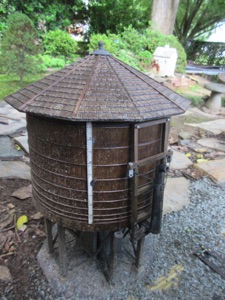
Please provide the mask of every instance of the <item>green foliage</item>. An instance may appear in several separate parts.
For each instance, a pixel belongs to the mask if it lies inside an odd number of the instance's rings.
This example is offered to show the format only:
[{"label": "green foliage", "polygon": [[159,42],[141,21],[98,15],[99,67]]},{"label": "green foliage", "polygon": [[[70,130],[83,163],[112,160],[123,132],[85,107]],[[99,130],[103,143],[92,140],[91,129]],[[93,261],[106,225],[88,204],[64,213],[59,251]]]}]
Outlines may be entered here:
[{"label": "green foliage", "polygon": [[40,57],[42,61],[42,67],[44,71],[47,68],[63,68],[65,65],[65,61],[64,57],[53,57],[49,55],[41,55]]},{"label": "green foliage", "polygon": [[149,22],[150,16],[151,5],[152,1],[146,0],[89,0],[89,5],[90,29],[90,34],[97,33],[105,34],[108,32],[115,33],[117,34],[123,31],[124,28],[130,25],[136,29],[140,30],[147,27]]},{"label": "green foliage", "polygon": [[188,59],[193,61],[198,64],[211,65],[218,65],[224,66],[225,64],[225,59],[224,55],[225,43],[209,42],[196,41],[193,41],[189,42],[187,46],[186,45]]},{"label": "green foliage", "polygon": [[67,32],[58,29],[56,30],[47,32],[44,36],[44,40],[45,54],[47,54],[53,56],[62,56],[66,59],[73,59],[78,48],[77,43]]},{"label": "green foliage", "polygon": [[183,73],[185,69],[186,65],[186,56],[185,52],[183,48],[175,36],[166,36],[160,33],[149,28],[142,32],[142,34],[135,29],[130,26],[120,34],[116,35],[108,34],[95,34],[91,35],[90,39],[89,50],[92,51],[98,48],[98,41],[104,41],[104,48],[111,53],[121,60],[130,65],[140,70],[144,71],[149,69],[153,55],[153,54],[158,46],[164,46],[168,43],[172,47],[177,49],[178,53],[177,68],[177,72]]},{"label": "green foliage", "polygon": [[121,39],[120,35],[111,34],[105,35],[107,34],[92,34],[89,43],[89,49],[88,47],[89,52],[93,52],[94,50],[98,49],[98,42],[101,41],[104,43],[104,49],[110,52],[110,53],[117,54],[119,51],[121,47],[120,46]]},{"label": "green foliage", "polygon": [[26,74],[34,74],[37,70],[40,63],[34,56],[40,52],[41,48],[38,39],[36,31],[32,22],[27,16],[21,13],[15,13],[10,15],[7,21],[7,28],[4,32],[2,39],[2,44],[0,60],[0,68],[2,72],[6,71],[7,73],[12,74],[16,74],[20,79],[21,82]]},{"label": "green foliage", "polygon": [[31,0],[25,1],[11,0],[1,0],[0,9],[0,23],[5,23],[8,16],[14,12],[21,12],[31,18],[35,25],[40,31],[45,32],[48,30],[53,30],[56,28],[60,28],[64,29],[65,26],[67,26],[73,22],[75,18],[79,20],[87,19],[87,8],[82,0]]}]

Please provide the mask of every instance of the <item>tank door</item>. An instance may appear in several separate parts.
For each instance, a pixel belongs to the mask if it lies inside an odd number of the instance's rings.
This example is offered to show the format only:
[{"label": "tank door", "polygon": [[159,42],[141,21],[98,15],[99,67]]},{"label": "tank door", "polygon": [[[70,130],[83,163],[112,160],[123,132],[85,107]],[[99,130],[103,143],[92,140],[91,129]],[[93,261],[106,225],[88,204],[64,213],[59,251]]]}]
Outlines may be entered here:
[{"label": "tank door", "polygon": [[170,119],[162,119],[155,121],[137,124],[134,124],[133,131],[133,139],[134,143],[133,154],[133,162],[128,163],[128,175],[131,179],[131,203],[132,207],[131,226],[131,231],[134,235],[134,226],[139,223],[150,218],[151,217],[153,202],[156,171],[159,165],[163,164],[168,153],[168,140]]}]

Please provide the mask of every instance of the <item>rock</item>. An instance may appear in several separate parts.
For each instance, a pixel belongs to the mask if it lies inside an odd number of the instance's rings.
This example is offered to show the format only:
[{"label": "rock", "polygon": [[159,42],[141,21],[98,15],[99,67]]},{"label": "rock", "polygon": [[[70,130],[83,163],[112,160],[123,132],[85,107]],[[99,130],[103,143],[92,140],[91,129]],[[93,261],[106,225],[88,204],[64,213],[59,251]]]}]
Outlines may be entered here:
[{"label": "rock", "polygon": [[0,280],[6,282],[8,282],[12,280],[12,277],[10,272],[8,268],[8,267],[0,265]]},{"label": "rock", "polygon": [[225,143],[221,143],[221,141],[215,138],[205,138],[198,140],[197,143],[203,146],[208,147],[215,150],[224,151],[225,153]]},{"label": "rock", "polygon": [[163,214],[171,213],[173,211],[181,210],[185,205],[189,204],[190,200],[189,186],[190,184],[188,180],[183,177],[179,177],[177,178],[168,178],[166,184],[164,195]]},{"label": "rock", "polygon": [[18,189],[12,193],[12,196],[21,199],[19,200],[23,200],[31,197],[32,195],[32,185],[28,185],[30,186],[25,186]]},{"label": "rock", "polygon": [[215,160],[192,165],[193,166],[209,176],[215,181],[222,184],[225,184],[225,171],[224,173],[225,167],[225,159],[221,159],[219,160]]},{"label": "rock", "polygon": [[177,169],[184,169],[188,167],[193,164],[191,160],[188,158],[187,158],[185,154],[177,151],[173,151],[173,155],[172,160],[170,167],[172,170]]},{"label": "rock", "polygon": [[204,86],[205,88],[210,90],[211,92],[211,93],[210,97],[206,103],[206,107],[213,110],[219,110],[221,107],[221,98],[223,93],[225,93],[225,86],[224,84],[216,83],[210,82],[212,83],[209,83]]},{"label": "rock", "polygon": [[179,141],[179,143],[181,146],[185,146],[189,145],[192,141],[188,139],[183,139]]},{"label": "rock", "polygon": [[190,140],[192,136],[193,135],[189,132],[186,132],[184,131],[179,133],[179,137],[183,140]]},{"label": "rock", "polygon": [[22,136],[16,137],[14,139],[15,143],[19,145],[28,155],[29,153],[29,149],[28,140],[27,131],[26,134]]}]

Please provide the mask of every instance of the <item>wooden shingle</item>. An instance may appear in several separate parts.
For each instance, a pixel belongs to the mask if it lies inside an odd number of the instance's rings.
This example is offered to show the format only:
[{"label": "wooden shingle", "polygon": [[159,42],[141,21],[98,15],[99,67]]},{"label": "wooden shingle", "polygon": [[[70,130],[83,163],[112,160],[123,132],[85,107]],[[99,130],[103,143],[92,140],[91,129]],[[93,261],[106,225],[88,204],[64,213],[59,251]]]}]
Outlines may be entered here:
[{"label": "wooden shingle", "polygon": [[77,121],[136,121],[138,122],[162,118],[180,114],[186,111],[190,103],[188,100],[139,71],[122,62],[109,54],[105,55],[95,53],[85,57],[74,63],[36,82],[5,98],[6,101],[19,111],[54,118]]}]

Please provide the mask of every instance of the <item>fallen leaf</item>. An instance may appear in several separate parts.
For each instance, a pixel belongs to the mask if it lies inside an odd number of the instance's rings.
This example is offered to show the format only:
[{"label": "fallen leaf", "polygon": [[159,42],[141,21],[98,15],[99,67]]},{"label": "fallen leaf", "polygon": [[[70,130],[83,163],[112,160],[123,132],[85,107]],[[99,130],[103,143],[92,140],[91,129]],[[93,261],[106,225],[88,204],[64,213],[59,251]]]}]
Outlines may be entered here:
[{"label": "fallen leaf", "polygon": [[208,159],[197,159],[197,163],[208,162],[210,160]]},{"label": "fallen leaf", "polygon": [[28,223],[28,219],[26,215],[21,215],[23,216],[19,217],[16,223],[17,229],[20,230],[20,229],[24,224]]},{"label": "fallen leaf", "polygon": [[7,208],[11,209],[15,208],[15,204],[14,206],[12,203],[8,203],[10,204],[7,204]]},{"label": "fallen leaf", "polygon": [[27,225],[25,224],[24,224],[19,228],[18,229],[18,230],[23,232],[27,229]]},{"label": "fallen leaf", "polygon": [[19,200],[23,200],[31,197],[32,195],[32,185],[28,185],[30,186],[25,186],[18,189],[12,193],[12,196],[21,199]]},{"label": "fallen leaf", "polygon": [[30,219],[37,220],[39,220],[43,218],[44,217],[42,213],[41,212],[37,212],[37,213],[31,216]]},{"label": "fallen leaf", "polygon": [[162,292],[163,291],[167,290],[173,286],[178,286],[179,281],[179,277],[180,273],[184,270],[184,267],[180,265],[174,265],[170,270],[167,276],[162,276],[156,281],[154,285],[149,285],[151,284],[146,285],[146,287],[153,291],[154,290],[158,290]]},{"label": "fallen leaf", "polygon": [[15,146],[18,152],[19,150],[20,152],[21,148],[18,144],[15,144]]},{"label": "fallen leaf", "polygon": [[199,159],[202,159],[203,157],[203,155],[199,153],[197,155],[196,153],[196,157]]},{"label": "fallen leaf", "polygon": [[185,153],[186,157],[191,157],[191,153],[186,153],[186,155]]},{"label": "fallen leaf", "polygon": [[45,237],[46,236],[45,232],[37,228],[35,232],[35,234],[41,237]]},{"label": "fallen leaf", "polygon": [[14,216],[15,210],[13,209],[9,211],[7,215],[6,213],[6,217],[2,220],[1,219],[0,226],[0,230],[1,230],[8,226],[12,223],[14,219]]},{"label": "fallen leaf", "polygon": [[198,148],[193,150],[196,152],[204,153],[208,152],[205,148]]}]

